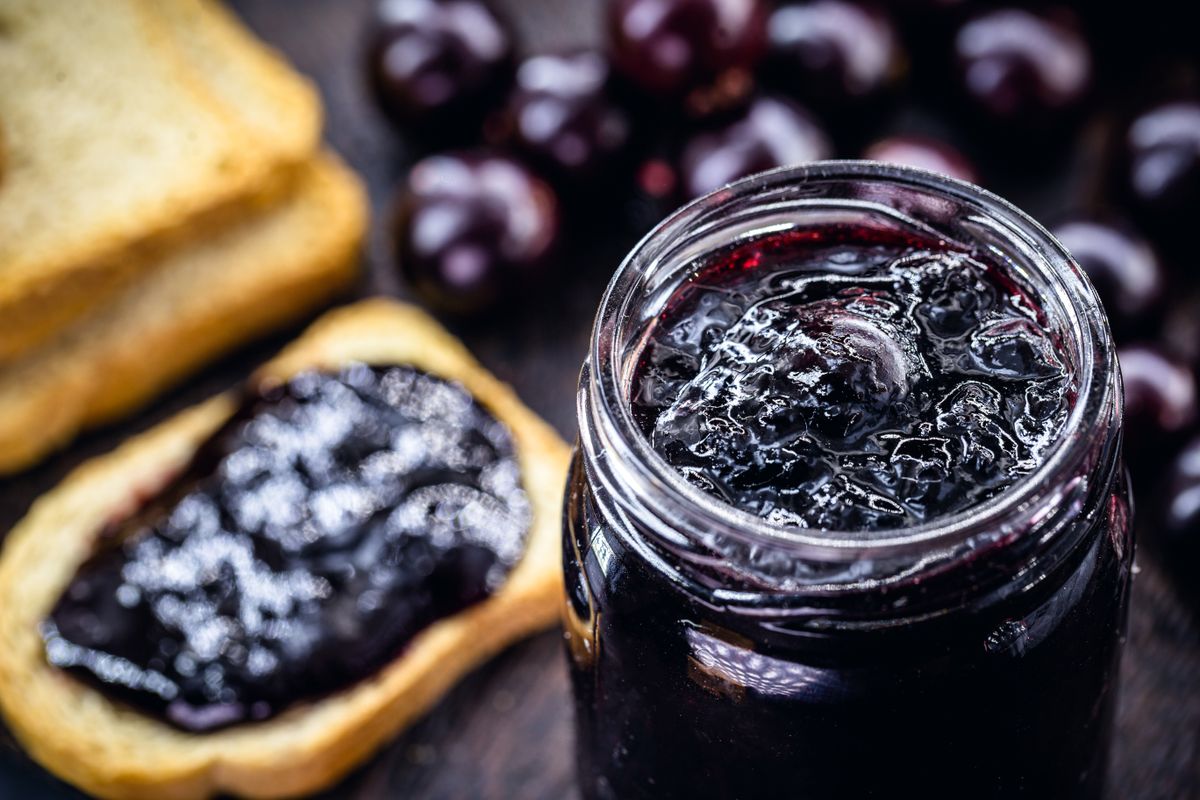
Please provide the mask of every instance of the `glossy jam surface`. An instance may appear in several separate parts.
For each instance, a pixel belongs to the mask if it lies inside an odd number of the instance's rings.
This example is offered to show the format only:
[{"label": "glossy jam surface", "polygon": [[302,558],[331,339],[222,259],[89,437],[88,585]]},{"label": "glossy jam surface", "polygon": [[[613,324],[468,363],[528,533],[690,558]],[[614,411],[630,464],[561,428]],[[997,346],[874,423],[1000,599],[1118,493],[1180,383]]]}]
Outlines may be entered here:
[{"label": "glossy jam surface", "polygon": [[509,430],[481,407],[462,386],[411,368],[354,365],[336,374],[304,373],[284,385],[248,397],[237,415],[201,448],[190,467],[132,517],[106,532],[95,556],[81,567],[43,627],[48,660],[108,694],[187,731],[203,731],[273,716],[295,703],[336,691],[373,674],[428,625],[487,597],[500,586],[522,552],[531,514]]},{"label": "glossy jam surface", "polygon": [[734,245],[703,259],[650,326],[630,393],[634,416],[655,449],[690,482],[718,498],[782,526],[840,530],[892,530],[962,511],[992,498],[1038,466],[1062,429],[1072,401],[1071,369],[1037,303],[984,254],[963,251],[940,241],[872,228],[831,226],[773,233]]}]

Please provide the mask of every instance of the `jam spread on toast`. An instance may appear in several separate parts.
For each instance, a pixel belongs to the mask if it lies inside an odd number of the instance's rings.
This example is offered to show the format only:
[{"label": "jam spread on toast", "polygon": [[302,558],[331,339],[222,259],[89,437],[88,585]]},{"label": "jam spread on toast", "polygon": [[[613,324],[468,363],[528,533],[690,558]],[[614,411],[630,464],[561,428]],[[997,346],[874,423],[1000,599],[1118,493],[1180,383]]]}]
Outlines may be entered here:
[{"label": "jam spread on toast", "polygon": [[531,516],[511,432],[460,385],[410,367],[353,365],[335,373],[309,372],[247,396],[237,414],[200,448],[187,470],[131,517],[105,532],[94,556],[82,566],[43,625],[47,660],[108,694],[185,731],[202,732],[274,716],[301,701],[318,698],[368,678],[396,657],[421,630],[486,598],[500,587],[523,552]]}]

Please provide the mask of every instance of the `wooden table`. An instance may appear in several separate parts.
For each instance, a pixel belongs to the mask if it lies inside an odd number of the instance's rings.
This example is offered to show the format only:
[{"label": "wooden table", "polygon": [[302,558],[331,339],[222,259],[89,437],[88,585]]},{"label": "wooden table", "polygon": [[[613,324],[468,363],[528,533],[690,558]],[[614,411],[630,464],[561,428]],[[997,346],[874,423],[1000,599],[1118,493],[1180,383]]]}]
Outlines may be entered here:
[{"label": "wooden table", "polygon": [[[571,740],[572,711],[558,632],[550,632],[515,647],[461,683],[434,712],[324,798],[574,798]],[[1123,800],[1200,798],[1200,624],[1195,607],[1184,603],[1150,551],[1139,553],[1109,796]],[[257,32],[286,52],[299,69],[317,79],[326,100],[327,139],[367,180],[377,217],[367,245],[366,274],[359,293],[404,294],[389,264],[387,232],[380,220],[390,192],[413,156],[385,125],[366,98],[360,61],[363,28],[372,0],[235,0],[234,5]],[[490,369],[517,388],[531,406],[567,436],[574,436],[573,395],[592,317],[605,281],[637,236],[629,231],[616,234],[600,220],[558,267],[570,273],[560,294],[516,314],[470,325],[451,324]],[[69,451],[29,473],[0,483],[0,531],[5,531],[24,514],[32,500],[85,458],[110,449],[124,438],[237,381],[293,334],[291,330],[224,361],[125,425],[85,437]],[[507,0],[524,41],[542,49],[595,42],[600,30],[596,0]],[[0,800],[35,798],[64,800],[81,796],[25,759],[0,727]],[[997,189],[1039,216],[1051,216],[1078,187],[1076,177],[1088,173],[1076,163],[1051,181],[1016,178]]]}]

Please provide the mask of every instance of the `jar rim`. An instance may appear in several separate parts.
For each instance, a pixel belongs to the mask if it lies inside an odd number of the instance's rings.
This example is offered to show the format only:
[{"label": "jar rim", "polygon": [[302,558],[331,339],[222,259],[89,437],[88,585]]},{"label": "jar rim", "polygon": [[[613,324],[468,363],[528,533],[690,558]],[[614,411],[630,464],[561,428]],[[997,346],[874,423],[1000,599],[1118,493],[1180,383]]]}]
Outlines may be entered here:
[{"label": "jar rim", "polygon": [[[581,435],[602,435],[606,469],[614,471],[614,485],[640,487],[645,510],[675,526],[688,526],[762,546],[786,550],[803,559],[839,562],[920,554],[931,549],[957,546],[978,534],[1003,529],[1016,513],[1053,504],[1056,481],[1051,478],[1084,464],[1097,443],[1082,430],[1088,420],[1106,412],[1119,425],[1122,403],[1117,368],[1106,317],[1089,279],[1067,251],[1042,225],[1008,201],[978,186],[925,170],[873,161],[846,160],[811,162],[752,175],[693,201],[667,217],[637,243],[619,266],[601,300],[580,385],[579,412]],[[627,305],[655,262],[646,259],[708,213],[766,191],[796,184],[869,181],[949,199],[985,214],[988,220],[1003,225],[1003,234],[1035,261],[1052,284],[1041,291],[1055,295],[1067,316],[1065,321],[1076,340],[1079,381],[1075,400],[1054,443],[1037,468],[989,500],[949,515],[881,534],[876,531],[845,531],[780,526],[711,496],[689,482],[654,450],[636,423],[623,386],[624,355],[616,345]]]}]

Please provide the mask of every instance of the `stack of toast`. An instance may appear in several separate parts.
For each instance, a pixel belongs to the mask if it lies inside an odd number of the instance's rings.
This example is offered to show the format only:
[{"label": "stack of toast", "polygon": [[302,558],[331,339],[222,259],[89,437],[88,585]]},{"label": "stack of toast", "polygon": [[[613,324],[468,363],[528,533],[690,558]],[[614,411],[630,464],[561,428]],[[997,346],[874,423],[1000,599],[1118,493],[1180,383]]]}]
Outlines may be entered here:
[{"label": "stack of toast", "polygon": [[[560,519],[569,447],[433,320],[412,306],[376,299],[330,312],[238,390],[213,398],[85,464],[34,503],[26,517],[0,539],[0,717],[32,758],[74,785],[102,798],[294,797],[332,784],[432,706],[459,678],[513,641],[553,624],[562,600]],[[368,211],[359,181],[320,145],[321,108],[314,89],[211,0],[0,0],[0,475],[25,468],[84,429],[127,414],[172,382],[238,343],[310,311],[351,282]],[[384,666],[326,695],[295,698],[278,715],[203,732],[184,730],[74,676],[47,658],[43,623],[89,559],[115,545],[112,525],[157,502],[170,504],[175,480],[234,415],[242,398],[311,371],[333,372],[363,365],[410,367],[458,386],[508,431],[530,511],[519,561],[486,595],[420,628]],[[223,556],[222,569],[189,573],[199,592],[218,591],[231,643],[247,642],[234,562]],[[426,512],[439,521],[468,513],[440,494]],[[432,522],[394,533],[400,542],[443,534]],[[267,586],[278,568],[256,562],[246,581]],[[323,598],[355,625],[353,598]],[[348,538],[318,556],[343,558],[352,573]],[[434,575],[412,572],[414,585],[432,594]],[[441,446],[402,436],[396,447]],[[308,520],[304,529],[338,537]],[[122,662],[103,657],[100,672]]]},{"label": "stack of toast", "polygon": [[74,574],[97,547],[97,533],[155,496],[165,477],[180,474],[200,446],[235,412],[239,396],[229,392],[188,410],[84,465],[37,502],[0,545],[0,716],[34,759],[67,781],[97,796],[122,800],[196,799],[230,795],[254,798],[295,797],[332,784],[436,703],[461,677],[512,642],[553,624],[562,601],[561,506],[569,449],[557,435],[429,316],[410,306],[376,298],[329,312],[251,378],[250,385],[283,380],[311,369],[334,370],[349,364],[406,364],[461,385],[511,431],[532,516],[522,559],[494,594],[428,626],[377,673],[325,698],[298,703],[276,718],[201,734],[188,733],[112,700],[47,663],[40,626]]},{"label": "stack of toast", "polygon": [[0,3],[0,386],[0,475],[27,467],[86,428],[123,416],[196,367],[250,338],[305,314],[351,282],[368,211],[359,181],[320,145],[321,107],[315,89],[212,0],[117,0],[77,3],[5,0]]}]

